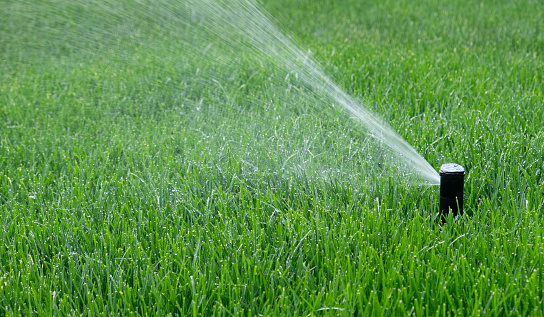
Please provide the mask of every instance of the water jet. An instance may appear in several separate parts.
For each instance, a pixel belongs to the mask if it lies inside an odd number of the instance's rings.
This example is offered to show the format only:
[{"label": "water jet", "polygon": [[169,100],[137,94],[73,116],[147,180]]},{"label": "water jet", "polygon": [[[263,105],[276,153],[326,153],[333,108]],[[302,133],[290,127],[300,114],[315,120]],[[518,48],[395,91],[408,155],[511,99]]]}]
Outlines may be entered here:
[{"label": "water jet", "polygon": [[462,166],[454,163],[442,164],[439,172],[440,178],[440,212],[443,217],[446,217],[451,211],[455,217],[456,216],[463,213],[463,193],[465,172]]},{"label": "water jet", "polygon": [[[255,133],[263,143],[255,146],[266,148],[278,155],[269,161],[256,156],[259,152],[249,148],[249,142],[228,142],[228,149],[253,166],[260,164],[259,170],[278,170],[273,164],[280,164],[278,168],[286,168],[297,173],[301,168],[295,167],[294,158],[299,159],[305,171],[309,162],[320,169],[327,178],[361,176],[367,186],[373,186],[374,180],[399,175],[410,184],[435,185],[440,184],[440,176],[423,156],[365,103],[350,95],[334,82],[311,52],[305,50],[277,24],[276,20],[254,0],[182,0],[129,1],[130,5],[114,0],[67,0],[45,1],[38,4],[19,0],[23,20],[27,14],[25,10],[38,21],[35,25],[45,25],[39,30],[46,41],[36,43],[37,52],[49,51],[55,46],[61,52],[76,50],[85,55],[114,60],[118,69],[125,69],[124,63],[137,69],[153,60],[152,70],[146,70],[151,82],[171,85],[166,91],[162,86],[160,94],[177,90],[181,99],[174,104],[181,103],[189,112],[194,107],[199,114],[202,101],[207,100],[215,108],[228,113],[232,106],[263,108],[280,109],[293,117],[309,112],[306,108],[314,107],[316,114],[327,112],[336,116],[338,111],[356,126],[363,128],[355,133],[346,133],[345,161],[334,157],[342,157],[338,147],[332,147],[333,142],[324,142],[329,136],[315,142],[311,141],[317,133],[277,134],[275,127],[290,124],[272,115],[263,121],[273,120],[263,130],[273,127],[276,149],[264,133]],[[210,135],[220,136],[221,132],[210,127]],[[354,156],[361,160],[355,164],[348,163]],[[66,11],[72,20],[56,13]],[[150,100],[158,100],[164,97],[149,96]],[[312,128],[322,128],[309,124],[306,132]],[[261,89],[257,95],[251,89]],[[208,116],[206,121],[212,121],[212,116]],[[306,148],[294,145],[306,144]],[[252,81],[257,85],[250,87]],[[164,73],[159,69],[164,66]]]}]

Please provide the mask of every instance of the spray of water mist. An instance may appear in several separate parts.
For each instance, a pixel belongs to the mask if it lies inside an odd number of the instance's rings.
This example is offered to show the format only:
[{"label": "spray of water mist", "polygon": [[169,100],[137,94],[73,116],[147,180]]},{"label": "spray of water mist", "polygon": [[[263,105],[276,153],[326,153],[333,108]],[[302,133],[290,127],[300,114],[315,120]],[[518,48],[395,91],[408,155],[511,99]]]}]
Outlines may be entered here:
[{"label": "spray of water mist", "polygon": [[370,135],[387,146],[409,163],[410,168],[417,173],[429,184],[439,184],[439,175],[429,163],[410,145],[402,138],[386,123],[356,101],[334,83],[311,57],[306,54],[288,37],[278,30],[270,17],[253,2],[241,0],[203,0],[191,2],[191,7],[202,17],[204,25],[219,34],[224,34],[224,38],[229,41],[236,40],[241,45],[247,45],[264,55],[274,56],[283,68],[298,77],[316,93],[326,99],[332,99],[336,105],[340,106],[367,129]]},{"label": "spray of water mist", "polygon": [[[83,42],[94,44],[96,49],[85,48],[92,54],[97,54],[117,48],[117,58],[129,62],[131,53],[118,48],[132,41],[151,50],[160,42],[173,42],[171,54],[185,56],[186,60],[198,65],[197,72],[214,62],[220,68],[235,62],[236,51],[252,52],[256,59],[267,60],[282,68],[290,79],[282,80],[284,85],[299,84],[304,87],[303,98],[310,100],[316,107],[341,109],[363,127],[376,144],[387,147],[391,156],[386,163],[398,165],[398,169],[418,183],[433,185],[439,184],[439,175],[424,158],[386,123],[337,86],[325,73],[323,69],[309,54],[304,52],[290,37],[281,32],[273,18],[251,0],[188,0],[180,2],[163,0],[107,1],[54,0],[36,5],[21,1],[31,9],[26,12],[31,20],[41,13],[47,22],[53,14],[57,20],[55,25],[42,27],[41,32],[48,33],[51,38],[55,38],[65,46],[77,48]],[[60,12],[70,10],[81,17],[82,21],[65,20]],[[152,36],[143,41],[139,41],[138,29],[144,29]],[[101,20],[81,22],[91,16]],[[169,58],[157,53],[156,59]],[[209,71],[208,76],[213,77],[214,73]]]}]

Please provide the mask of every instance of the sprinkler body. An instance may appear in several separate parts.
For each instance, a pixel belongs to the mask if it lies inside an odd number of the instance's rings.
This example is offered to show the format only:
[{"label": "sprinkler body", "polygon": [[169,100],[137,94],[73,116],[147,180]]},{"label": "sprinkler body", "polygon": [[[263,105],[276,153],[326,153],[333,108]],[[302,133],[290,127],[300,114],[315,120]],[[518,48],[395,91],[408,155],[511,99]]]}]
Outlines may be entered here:
[{"label": "sprinkler body", "polygon": [[449,163],[441,166],[439,173],[440,177],[440,212],[443,217],[447,216],[451,210],[453,217],[463,213],[463,198],[464,178],[465,172],[463,167],[457,164]]}]

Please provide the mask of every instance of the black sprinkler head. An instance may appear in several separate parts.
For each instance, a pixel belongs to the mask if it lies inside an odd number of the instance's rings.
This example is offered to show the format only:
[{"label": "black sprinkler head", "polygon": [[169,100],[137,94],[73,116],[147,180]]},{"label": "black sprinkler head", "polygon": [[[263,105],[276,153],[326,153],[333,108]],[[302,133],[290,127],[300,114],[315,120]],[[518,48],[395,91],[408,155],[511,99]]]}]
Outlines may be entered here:
[{"label": "black sprinkler head", "polygon": [[465,172],[463,167],[454,163],[442,164],[439,172],[440,178],[440,212],[443,217],[447,216],[451,210],[453,217],[463,213],[463,196],[464,178]]}]

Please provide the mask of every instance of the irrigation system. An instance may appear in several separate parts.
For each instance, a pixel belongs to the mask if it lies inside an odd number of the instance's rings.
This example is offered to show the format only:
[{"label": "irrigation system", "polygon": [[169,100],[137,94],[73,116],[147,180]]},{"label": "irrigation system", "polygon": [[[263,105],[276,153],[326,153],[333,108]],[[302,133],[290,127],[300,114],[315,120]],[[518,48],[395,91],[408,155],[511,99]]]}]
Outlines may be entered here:
[{"label": "irrigation system", "polygon": [[465,171],[462,166],[454,163],[442,164],[439,172],[440,178],[440,211],[442,216],[445,217],[451,212],[456,216],[463,213],[463,192]]}]

